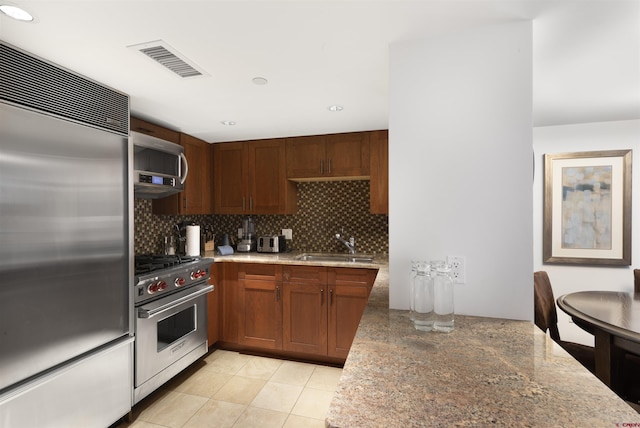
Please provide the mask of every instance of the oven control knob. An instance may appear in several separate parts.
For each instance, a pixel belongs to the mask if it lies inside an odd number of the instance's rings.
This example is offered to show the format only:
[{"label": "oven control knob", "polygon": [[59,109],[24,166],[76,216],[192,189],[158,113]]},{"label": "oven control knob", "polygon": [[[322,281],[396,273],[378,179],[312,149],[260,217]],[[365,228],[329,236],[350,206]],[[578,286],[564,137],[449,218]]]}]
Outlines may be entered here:
[{"label": "oven control knob", "polygon": [[167,283],[164,281],[160,281],[157,285],[158,291],[162,291],[167,288]]},{"label": "oven control knob", "polygon": [[185,279],[181,277],[177,277],[179,278],[176,278],[175,283],[176,287],[180,287],[184,285],[186,281],[185,280]]},{"label": "oven control knob", "polygon": [[153,294],[157,292],[158,290],[158,285],[157,283],[153,283],[148,286],[147,290],[149,294]]},{"label": "oven control knob", "polygon": [[196,271],[191,273],[191,279],[195,280],[200,278],[206,276],[206,271],[200,269]]}]

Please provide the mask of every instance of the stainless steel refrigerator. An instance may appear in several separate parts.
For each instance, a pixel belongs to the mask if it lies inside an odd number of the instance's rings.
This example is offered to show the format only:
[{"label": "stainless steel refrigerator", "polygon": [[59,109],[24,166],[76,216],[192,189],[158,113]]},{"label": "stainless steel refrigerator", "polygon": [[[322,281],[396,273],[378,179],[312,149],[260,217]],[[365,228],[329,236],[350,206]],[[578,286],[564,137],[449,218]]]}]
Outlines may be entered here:
[{"label": "stainless steel refrigerator", "polygon": [[129,165],[131,150],[128,140],[129,100],[127,96],[4,43],[0,43],[0,427],[103,427],[111,425],[130,410],[132,397],[131,271],[132,253],[130,238],[132,228]]}]

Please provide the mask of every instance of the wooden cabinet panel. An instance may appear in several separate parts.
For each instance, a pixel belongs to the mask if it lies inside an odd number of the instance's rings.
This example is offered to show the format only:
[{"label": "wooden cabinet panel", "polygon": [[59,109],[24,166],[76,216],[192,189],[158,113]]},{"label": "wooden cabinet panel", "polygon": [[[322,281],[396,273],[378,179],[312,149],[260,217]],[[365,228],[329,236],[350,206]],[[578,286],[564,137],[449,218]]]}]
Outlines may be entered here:
[{"label": "wooden cabinet panel", "polygon": [[130,117],[130,130],[139,132],[143,134],[149,135],[178,144],[180,143],[180,133],[176,131],[155,124],[135,117]]},{"label": "wooden cabinet panel", "polygon": [[357,132],[349,133],[299,137],[287,139],[287,178],[296,180],[313,179],[366,179],[369,175],[369,132]]},{"label": "wooden cabinet panel", "polygon": [[327,317],[326,286],[300,283],[284,283],[283,310],[283,350],[319,355],[327,355]]},{"label": "wooden cabinet panel", "polygon": [[326,152],[327,166],[327,171],[326,175],[333,177],[367,178],[369,175],[369,132],[359,132],[357,133],[331,134],[327,136]]},{"label": "wooden cabinet panel", "polygon": [[272,140],[250,141],[235,143],[219,143],[214,145],[214,172],[215,200],[214,209],[217,214],[288,214],[296,212],[297,191],[294,183],[287,181],[285,173],[285,139],[273,139]]},{"label": "wooden cabinet panel", "polygon": [[329,296],[328,333],[328,355],[333,357],[346,358],[354,338],[369,297],[370,292],[377,272],[369,269],[337,268],[328,268]]},{"label": "wooden cabinet panel", "polygon": [[321,177],[325,175],[326,136],[306,136],[287,139],[286,156],[287,160],[286,165],[288,178],[300,178]]},{"label": "wooden cabinet panel", "polygon": [[282,302],[280,296],[280,283],[273,281],[265,281],[245,279],[240,281],[241,288],[239,305],[241,309],[239,329],[239,344],[266,349],[282,349]]},{"label": "wooden cabinet panel", "polygon": [[239,315],[238,344],[265,349],[282,349],[282,306],[281,289],[282,267],[278,265],[251,263],[243,263],[238,265],[238,278],[239,294],[238,309]]},{"label": "wooden cabinet panel", "polygon": [[295,183],[288,181],[286,177],[286,139],[273,139],[272,140],[254,141],[248,143],[249,181],[248,191],[250,212],[256,214],[286,214],[295,213],[297,209],[297,189]]},{"label": "wooden cabinet panel", "polygon": [[208,338],[208,345],[211,346],[217,342],[220,338],[220,282],[219,280],[220,276],[218,270],[221,265],[214,263],[210,267],[210,277],[208,284],[214,285],[214,290],[208,294],[207,308],[208,324],[207,328]]},{"label": "wooden cabinet panel", "polygon": [[187,178],[185,182],[185,190],[179,194],[182,214],[212,214],[211,171],[210,147],[208,143],[186,134],[181,134],[180,143],[185,148],[185,155],[188,161],[189,166],[189,170]]},{"label": "wooden cabinet panel", "polygon": [[375,131],[371,132],[370,141],[370,212],[373,214],[388,214],[388,186],[389,182],[388,173],[388,131],[384,130],[382,131]]},{"label": "wooden cabinet panel", "polygon": [[220,306],[221,310],[220,315],[220,328],[221,340],[228,343],[238,343],[239,329],[239,315],[240,303],[238,277],[238,263],[222,263],[222,280],[219,284],[221,301]]},{"label": "wooden cabinet panel", "polygon": [[248,185],[248,159],[244,143],[216,143],[214,146],[214,184],[215,188],[214,195],[214,212],[218,214],[243,214],[247,205],[246,194],[246,189]]}]

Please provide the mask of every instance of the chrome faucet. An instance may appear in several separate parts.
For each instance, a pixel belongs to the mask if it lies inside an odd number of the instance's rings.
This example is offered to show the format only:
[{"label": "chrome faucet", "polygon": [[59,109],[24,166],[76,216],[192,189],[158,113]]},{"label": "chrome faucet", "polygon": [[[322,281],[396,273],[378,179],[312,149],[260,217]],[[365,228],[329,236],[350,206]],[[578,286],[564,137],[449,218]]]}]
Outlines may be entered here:
[{"label": "chrome faucet", "polygon": [[335,236],[336,239],[344,244],[348,249],[350,254],[355,254],[355,241],[354,237],[350,237],[348,241],[343,238],[342,238],[340,233],[337,233]]}]

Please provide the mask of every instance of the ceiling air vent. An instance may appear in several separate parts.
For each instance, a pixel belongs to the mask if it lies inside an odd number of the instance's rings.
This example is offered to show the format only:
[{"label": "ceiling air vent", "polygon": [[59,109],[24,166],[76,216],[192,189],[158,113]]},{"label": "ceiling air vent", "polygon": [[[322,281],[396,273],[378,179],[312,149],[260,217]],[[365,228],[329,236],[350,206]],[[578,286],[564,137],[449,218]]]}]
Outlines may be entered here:
[{"label": "ceiling air vent", "polygon": [[130,46],[128,47],[137,50],[172,72],[183,78],[188,78],[206,75],[206,73],[172,47],[167,43],[161,40],[154,41]]}]

